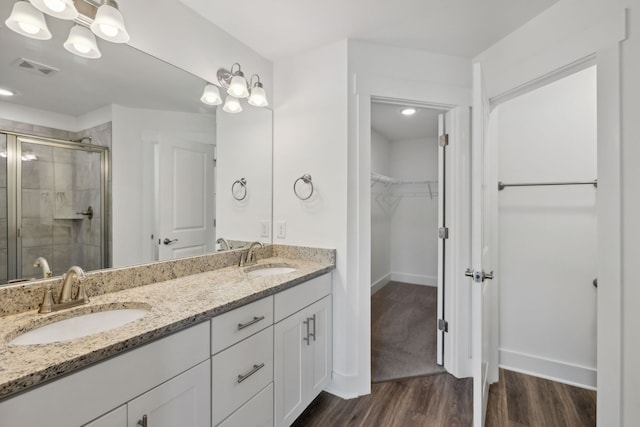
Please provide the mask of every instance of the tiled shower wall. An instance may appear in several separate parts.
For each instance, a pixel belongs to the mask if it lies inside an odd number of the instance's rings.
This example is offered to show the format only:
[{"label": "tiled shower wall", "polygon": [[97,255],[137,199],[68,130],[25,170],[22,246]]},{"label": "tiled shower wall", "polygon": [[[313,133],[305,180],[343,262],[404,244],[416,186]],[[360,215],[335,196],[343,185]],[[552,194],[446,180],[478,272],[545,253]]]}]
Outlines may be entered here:
[{"label": "tiled shower wall", "polygon": [[[55,275],[62,274],[72,265],[78,265],[87,270],[101,269],[101,235],[102,223],[109,224],[110,211],[107,218],[102,218],[102,200],[100,192],[100,154],[33,144],[23,144],[27,149],[37,156],[38,161],[22,161],[22,278],[39,277],[40,271],[32,265],[38,255],[47,258]],[[111,147],[111,122],[89,129],[75,133],[40,127],[30,132],[28,125],[18,123],[13,127],[0,120],[1,128],[42,136],[68,140],[75,140],[90,136],[91,140],[85,139],[81,142]],[[95,213],[91,220],[76,213],[85,211],[91,205]],[[2,247],[0,242],[0,269],[6,268],[6,260],[2,260]],[[110,181],[106,190],[110,198]],[[107,226],[105,238],[110,239]]]}]

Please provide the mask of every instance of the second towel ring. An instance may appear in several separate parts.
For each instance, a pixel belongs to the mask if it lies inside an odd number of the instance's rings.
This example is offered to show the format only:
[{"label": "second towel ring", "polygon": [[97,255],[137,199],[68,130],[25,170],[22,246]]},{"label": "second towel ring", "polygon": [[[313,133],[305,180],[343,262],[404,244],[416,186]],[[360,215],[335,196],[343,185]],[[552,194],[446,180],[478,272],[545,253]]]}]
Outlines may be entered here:
[{"label": "second towel ring", "polygon": [[[293,189],[296,196],[301,200],[307,200],[313,195],[314,189],[314,188],[311,175],[307,174],[304,174],[304,175],[297,179],[296,180],[293,185]],[[309,194],[305,197],[301,196],[298,192],[296,186],[300,180],[301,181],[302,181],[310,186],[310,190]]]},{"label": "second towel ring", "polygon": [[[231,190],[232,190],[232,197],[236,200],[240,201],[245,199],[247,194],[247,186],[246,188],[247,183],[246,179],[243,177],[233,182]],[[240,185],[241,189],[237,194],[236,192],[236,185]]]}]

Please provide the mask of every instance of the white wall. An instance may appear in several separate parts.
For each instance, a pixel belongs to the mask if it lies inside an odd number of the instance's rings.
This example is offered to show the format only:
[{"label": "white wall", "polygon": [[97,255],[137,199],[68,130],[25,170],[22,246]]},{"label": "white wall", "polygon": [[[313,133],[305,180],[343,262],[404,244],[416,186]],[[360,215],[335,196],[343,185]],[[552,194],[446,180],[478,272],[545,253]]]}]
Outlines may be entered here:
[{"label": "white wall", "polygon": [[[427,189],[426,184],[404,184],[393,186],[392,192],[406,195],[394,200],[396,204],[391,217],[391,280],[423,285],[437,286],[438,262],[437,252],[438,244],[438,196],[432,198],[426,195]],[[407,181],[438,181],[438,148],[437,135],[430,138],[393,141],[391,145],[390,162],[390,172],[392,177]],[[414,192],[423,193],[417,197],[410,196]],[[437,184],[432,190],[437,194]]]},{"label": "white wall", "polygon": [[[337,252],[336,269],[333,273],[334,367],[333,381],[341,389],[353,388],[342,380],[358,371],[358,322],[361,315],[357,308],[357,288],[347,282],[347,141],[348,132],[347,99],[348,95],[347,54],[347,41],[341,41],[274,64],[274,204],[274,223],[286,222],[286,239],[274,238],[274,243],[335,248]],[[301,201],[294,195],[292,187],[295,180],[305,174],[310,174],[315,188],[314,195],[308,201]],[[367,299],[371,294],[367,282]]]},{"label": "white wall", "polygon": [[123,0],[118,3],[131,37],[130,45],[217,85],[216,71],[222,67],[229,69],[234,62],[240,63],[247,76],[257,72],[260,76],[269,99],[273,99],[273,70],[271,62],[265,59],[229,34],[225,32],[177,0]]},{"label": "white wall", "polygon": [[34,108],[12,103],[0,101],[0,107],[3,119],[58,129],[75,132],[93,127],[111,121],[111,110],[110,106],[106,106],[77,117]]},{"label": "white wall", "polygon": [[150,143],[157,142],[160,134],[167,134],[204,142],[215,143],[215,117],[209,114],[197,114],[139,109],[135,109],[113,105],[112,114],[112,192],[118,196],[112,199],[113,266],[131,265],[154,261],[154,250],[155,240],[149,238],[154,233],[153,188],[153,151]]},{"label": "white wall", "polygon": [[[229,240],[255,241],[257,236],[261,236],[261,223],[266,222],[268,226],[268,233],[259,239],[264,243],[271,243],[270,229],[272,209],[272,111],[264,108],[246,108],[241,114],[229,114],[221,112],[217,116],[216,124],[217,138],[217,157],[216,212],[217,226],[216,237],[223,237]],[[242,178],[246,178],[246,197],[242,200],[236,200],[232,195],[231,189],[235,181]],[[235,190],[241,191],[238,185]],[[242,197],[239,193],[237,197]]]},{"label": "white wall", "polygon": [[[596,189],[592,186],[563,186],[559,187],[508,187],[499,193],[499,249],[500,363],[502,367],[593,388],[596,384],[596,291],[591,282],[597,275],[597,238]],[[504,182],[590,181],[597,178],[596,68],[592,67],[504,103],[497,107],[499,158],[499,179]]]},{"label": "white wall", "polygon": [[[387,190],[383,184],[377,183],[372,187],[371,208],[371,286],[381,287],[388,283],[391,278],[391,210],[382,197]],[[390,141],[372,129],[371,134],[371,171],[385,175],[390,177]]]}]

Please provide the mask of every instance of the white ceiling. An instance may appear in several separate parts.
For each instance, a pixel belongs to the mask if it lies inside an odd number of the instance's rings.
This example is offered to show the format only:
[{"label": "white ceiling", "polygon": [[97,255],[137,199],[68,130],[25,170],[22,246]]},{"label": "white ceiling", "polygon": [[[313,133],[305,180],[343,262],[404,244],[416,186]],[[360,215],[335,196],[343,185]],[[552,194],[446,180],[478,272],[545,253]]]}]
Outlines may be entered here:
[{"label": "white ceiling", "polygon": [[443,111],[425,108],[416,108],[417,112],[411,116],[404,116],[399,112],[406,106],[395,104],[374,102],[371,106],[371,123],[372,129],[383,136],[390,141],[397,141],[419,139],[427,137],[437,137],[438,133],[438,115]]},{"label": "white ceiling", "polygon": [[472,58],[558,1],[556,0],[332,0],[311,1],[307,0],[247,0],[241,1],[219,0],[178,0],[183,3],[269,60],[276,61],[336,41],[349,38],[384,44],[407,47]]}]

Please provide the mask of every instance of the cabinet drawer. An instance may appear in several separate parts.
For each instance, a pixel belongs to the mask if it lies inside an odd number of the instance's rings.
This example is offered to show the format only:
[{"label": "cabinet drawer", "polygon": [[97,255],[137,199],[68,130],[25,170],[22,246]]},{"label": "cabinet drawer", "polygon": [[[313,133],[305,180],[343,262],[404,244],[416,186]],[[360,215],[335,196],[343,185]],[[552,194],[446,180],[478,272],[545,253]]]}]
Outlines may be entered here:
[{"label": "cabinet drawer", "polygon": [[212,357],[212,407],[213,425],[216,425],[273,381],[273,325],[266,329]]},{"label": "cabinet drawer", "polygon": [[221,423],[217,427],[273,427],[273,383],[271,383],[234,413]]},{"label": "cabinet drawer", "polygon": [[211,321],[211,354],[215,354],[273,324],[273,296],[270,296],[213,318]]},{"label": "cabinet drawer", "polygon": [[332,290],[331,277],[331,273],[327,273],[279,293],[275,294],[274,299],[274,324],[307,306],[330,294]]}]

